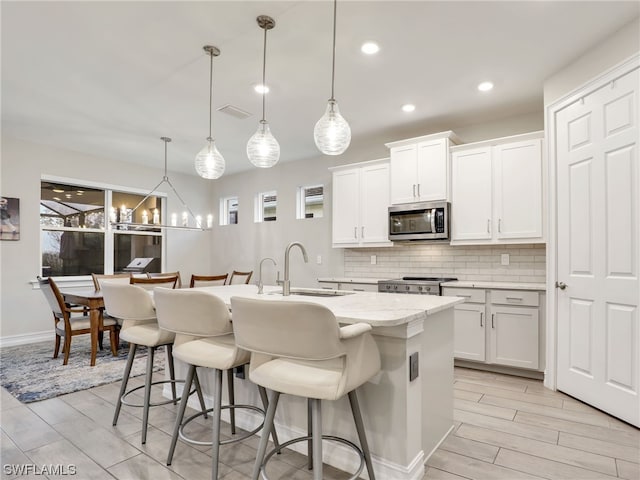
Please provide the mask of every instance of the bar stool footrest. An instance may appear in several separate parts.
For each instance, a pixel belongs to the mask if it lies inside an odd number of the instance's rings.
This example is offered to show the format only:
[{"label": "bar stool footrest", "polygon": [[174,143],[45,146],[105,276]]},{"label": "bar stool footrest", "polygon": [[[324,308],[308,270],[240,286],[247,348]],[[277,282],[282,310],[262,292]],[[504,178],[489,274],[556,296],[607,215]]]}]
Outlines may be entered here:
[{"label": "bar stool footrest", "polygon": [[[264,410],[252,405],[245,405],[239,404],[237,405],[225,405],[221,407],[222,410],[229,409],[249,409],[260,413],[263,417],[263,421],[255,429],[240,436],[219,442],[220,445],[225,445],[238,442],[246,439],[257,433],[264,426],[264,420],[265,412]],[[184,433],[183,429],[192,421],[199,417],[214,411],[214,408],[210,408],[204,412],[200,411],[190,416],[183,421],[179,429],[179,438],[188,443],[203,446],[211,446],[212,442],[201,441],[189,438]]]},{"label": "bar stool footrest", "polygon": [[[144,407],[144,404],[134,403],[127,401],[125,398],[134,392],[145,388],[145,385],[142,385],[129,390],[122,395],[121,400],[121,404],[132,407]],[[165,401],[154,403],[150,403],[149,407],[159,406],[166,405],[170,403],[180,402],[181,396],[174,399],[169,399]],[[184,383],[184,380],[162,380],[160,381],[152,382],[151,386],[160,384],[169,383]],[[193,390],[189,392],[189,396],[197,391],[194,385]]]},{"label": "bar stool footrest", "polygon": [[[360,464],[358,469],[348,480],[357,480],[365,465],[365,461],[364,454],[360,448],[352,442],[343,438],[330,435],[322,435],[322,440],[325,440],[337,442],[344,444],[353,449],[360,457]],[[275,454],[279,454],[281,450],[295,443],[312,440],[312,436],[308,436],[298,437],[281,444],[279,448],[273,449],[266,454],[263,462],[260,468],[260,474],[263,480],[269,480],[266,474],[266,465]]]}]

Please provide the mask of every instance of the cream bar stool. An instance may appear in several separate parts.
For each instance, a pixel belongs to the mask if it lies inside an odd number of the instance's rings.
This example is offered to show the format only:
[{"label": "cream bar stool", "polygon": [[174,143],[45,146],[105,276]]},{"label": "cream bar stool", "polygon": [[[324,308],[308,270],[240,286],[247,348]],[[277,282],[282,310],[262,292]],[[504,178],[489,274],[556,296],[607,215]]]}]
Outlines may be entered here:
[{"label": "cream bar stool", "polygon": [[[172,352],[172,345],[175,337],[174,333],[163,330],[159,327],[153,302],[150,292],[139,286],[106,281],[102,281],[101,286],[105,307],[111,316],[123,320],[120,338],[128,342],[130,346],[128,357],[113,420],[113,426],[117,423],[122,404],[137,407],[143,407],[143,422],[141,444],[146,443],[149,408],[170,403],[176,404],[177,400],[175,388],[175,375]],[[127,391],[126,389],[138,344],[146,346],[148,350],[145,381],[145,385]],[[170,375],[170,380],[152,382],[154,355],[155,349],[161,346],[167,346],[167,359]],[[173,398],[164,402],[151,403],[151,386],[163,383],[171,383]],[[142,405],[129,402],[127,396],[144,387],[144,401]],[[203,412],[206,409],[197,378],[195,384]],[[191,392],[185,390],[182,397],[187,397]]]},{"label": "cream bar stool", "polygon": [[[254,434],[262,428],[262,424],[247,434],[225,441],[220,441],[221,409],[230,409],[231,413],[237,408],[251,409],[264,415],[264,410],[251,405],[234,405],[233,384],[233,368],[249,363],[250,353],[236,346],[228,308],[220,298],[205,292],[189,289],[175,290],[164,288],[155,288],[154,293],[158,322],[162,329],[175,333],[173,356],[189,365],[184,388],[189,389],[197,367],[212,368],[215,376],[214,407],[208,411],[213,411],[213,431],[212,442],[195,441],[186,437],[183,432],[184,427],[202,413],[198,413],[183,421],[188,398],[183,395],[179,408],[166,465],[171,464],[178,437],[190,443],[202,445],[212,445],[212,479],[218,479],[219,446],[243,440]],[[221,401],[223,374],[225,370],[229,373],[229,395],[230,405],[222,406]],[[261,401],[266,402],[267,397],[265,389],[259,386]],[[275,446],[279,447],[275,432],[272,432]],[[232,428],[235,422],[232,416]]]},{"label": "cream bar stool", "polygon": [[[361,462],[359,469],[351,479],[357,478],[366,462],[369,479],[375,479],[363,422],[355,390],[380,371],[380,357],[378,349],[372,337],[370,324],[361,323],[340,327],[333,313],[324,306],[307,302],[266,300],[233,297],[231,300],[234,330],[238,346],[252,352],[250,365],[249,378],[255,383],[272,391],[266,416],[264,430],[272,429],[278,400],[281,393],[310,398],[312,414],[312,446],[314,479],[322,480],[322,439],[340,442],[353,448],[360,454]],[[361,448],[342,438],[322,435],[321,400],[336,400],[348,393],[348,395]],[[268,436],[262,435],[251,479],[257,480],[261,472],[266,479],[265,466],[276,450],[265,456]],[[283,449],[292,443],[309,440],[308,436],[294,439],[280,445]]]}]

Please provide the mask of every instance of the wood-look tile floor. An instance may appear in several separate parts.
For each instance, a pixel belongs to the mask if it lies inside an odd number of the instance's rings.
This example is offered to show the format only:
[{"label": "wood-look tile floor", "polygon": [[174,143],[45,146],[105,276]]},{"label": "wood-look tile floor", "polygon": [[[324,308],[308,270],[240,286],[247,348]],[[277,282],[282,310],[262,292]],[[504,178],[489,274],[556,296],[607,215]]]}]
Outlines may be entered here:
[{"label": "wood-look tile floor", "polygon": [[[561,479],[572,480],[621,478],[631,480],[640,480],[640,431],[635,428],[563,394],[545,389],[539,381],[466,369],[455,368],[455,430],[428,461],[424,479]],[[176,409],[173,405],[152,408],[147,443],[140,445],[141,409],[124,407],[117,427],[110,426],[119,382],[27,405],[21,404],[2,388],[0,399],[1,450],[2,478],[63,478],[58,476],[8,475],[4,465],[31,464],[41,465],[56,464],[74,465],[77,470],[76,478],[135,480],[144,479],[179,479],[193,480],[210,478],[210,448],[191,446],[179,441],[172,466],[167,467],[165,462]],[[227,480],[244,480],[249,478],[256,452],[257,438],[253,437],[232,446],[222,446],[221,453],[220,478]],[[313,477],[306,467],[306,456],[287,450],[269,465],[271,478],[286,480],[308,480]],[[210,421],[197,419],[190,428],[191,435],[207,439],[210,433]],[[327,466],[324,477],[329,480],[347,479],[349,475]],[[160,397],[160,387],[155,387],[154,395]],[[131,381],[140,385],[142,376]]]}]

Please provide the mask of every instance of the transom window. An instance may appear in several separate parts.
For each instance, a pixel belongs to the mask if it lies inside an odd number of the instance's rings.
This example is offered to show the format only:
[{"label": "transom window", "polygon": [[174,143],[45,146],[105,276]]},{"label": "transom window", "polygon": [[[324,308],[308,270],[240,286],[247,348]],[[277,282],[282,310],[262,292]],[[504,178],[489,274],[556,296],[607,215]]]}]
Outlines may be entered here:
[{"label": "transom window", "polygon": [[270,191],[257,194],[255,202],[255,222],[259,222],[276,221],[277,197],[277,191]]},{"label": "transom window", "polygon": [[232,196],[230,197],[225,197],[220,199],[220,208],[219,225],[229,225],[238,223],[238,196]]},{"label": "transom window", "polygon": [[297,198],[296,219],[313,218],[318,218],[323,217],[324,193],[324,189],[323,185],[313,185],[309,186],[302,186],[298,188]]}]

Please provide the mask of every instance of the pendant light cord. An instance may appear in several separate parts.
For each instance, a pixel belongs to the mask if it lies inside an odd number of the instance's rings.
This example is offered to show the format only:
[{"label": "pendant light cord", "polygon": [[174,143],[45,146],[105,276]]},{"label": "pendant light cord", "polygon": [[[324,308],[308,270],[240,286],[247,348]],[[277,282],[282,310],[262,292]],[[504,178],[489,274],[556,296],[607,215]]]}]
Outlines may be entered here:
[{"label": "pendant light cord", "polygon": [[209,101],[209,135],[207,139],[208,141],[212,141],[212,96],[213,88],[212,84],[213,68],[213,53],[210,52],[210,89],[209,94],[210,92]]},{"label": "pendant light cord", "polygon": [[168,180],[167,169],[167,145],[170,140],[170,139],[166,137],[162,137],[161,139],[163,140],[164,144],[164,175],[163,180]]},{"label": "pendant light cord", "polygon": [[262,85],[263,89],[262,96],[262,121],[265,122],[265,109],[266,85],[265,81],[266,75],[266,55],[267,33],[267,27],[264,28],[263,57]]},{"label": "pendant light cord", "polygon": [[334,94],[335,72],[335,68],[336,46],[336,22],[337,14],[336,16],[337,6],[337,0],[334,0],[333,28],[333,50],[332,69],[331,92],[331,96],[330,101],[334,101]]}]

